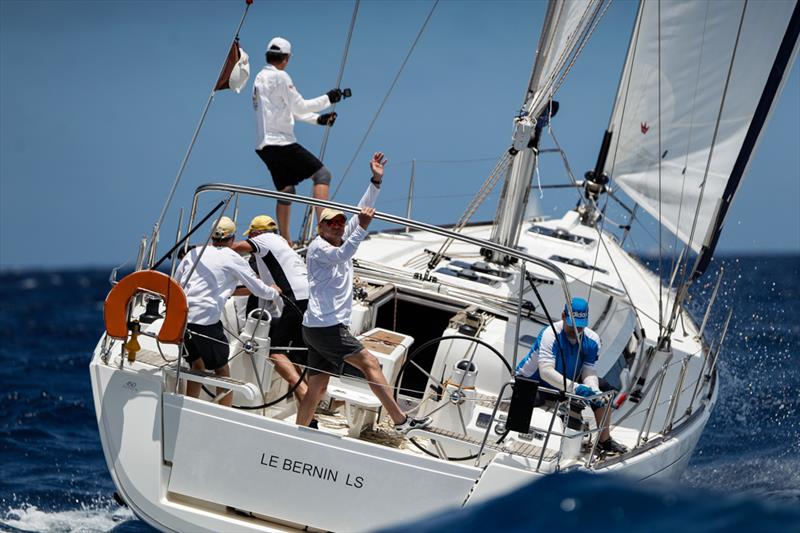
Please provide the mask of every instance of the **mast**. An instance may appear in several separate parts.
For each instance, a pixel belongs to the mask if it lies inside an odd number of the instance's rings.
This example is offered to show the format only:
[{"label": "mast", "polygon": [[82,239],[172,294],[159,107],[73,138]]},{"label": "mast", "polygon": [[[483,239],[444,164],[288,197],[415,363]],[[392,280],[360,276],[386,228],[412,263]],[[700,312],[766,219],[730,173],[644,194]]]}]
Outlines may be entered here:
[{"label": "mast", "polygon": [[[509,166],[505,183],[498,205],[497,217],[489,240],[510,248],[517,247],[532,180],[537,165],[539,134],[557,109],[557,104],[552,99],[598,21],[607,4],[604,0],[550,0],[538,44],[531,76],[524,95],[521,111],[514,120],[513,144],[509,151],[513,158]],[[513,262],[509,257],[484,250],[483,255],[487,260],[502,264]]]}]

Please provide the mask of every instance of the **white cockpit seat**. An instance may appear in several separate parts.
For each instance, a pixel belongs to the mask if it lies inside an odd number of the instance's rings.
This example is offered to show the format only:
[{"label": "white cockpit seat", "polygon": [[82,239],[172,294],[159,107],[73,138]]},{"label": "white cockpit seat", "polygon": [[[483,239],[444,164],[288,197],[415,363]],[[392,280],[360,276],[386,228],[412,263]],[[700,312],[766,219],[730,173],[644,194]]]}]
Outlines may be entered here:
[{"label": "white cockpit seat", "polygon": [[[371,428],[375,423],[377,413],[381,406],[380,402],[370,389],[363,375],[355,367],[345,364],[342,375],[330,379],[327,390],[330,399],[344,401],[344,412],[349,428],[348,436],[357,437],[365,427]],[[370,353],[377,358],[387,382],[392,386],[408,353],[408,349],[414,341],[413,337],[381,328],[374,328],[357,337]]]}]

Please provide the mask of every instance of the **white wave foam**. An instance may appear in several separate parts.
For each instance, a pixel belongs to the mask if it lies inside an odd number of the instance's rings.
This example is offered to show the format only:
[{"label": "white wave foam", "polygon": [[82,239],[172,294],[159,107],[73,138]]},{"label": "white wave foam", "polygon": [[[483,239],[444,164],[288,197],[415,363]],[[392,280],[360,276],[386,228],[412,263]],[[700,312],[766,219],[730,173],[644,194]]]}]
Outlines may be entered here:
[{"label": "white wave foam", "polygon": [[82,533],[107,532],[123,522],[137,519],[129,509],[110,504],[106,506],[93,506],[81,505],[81,509],[49,512],[40,510],[34,505],[24,504],[18,508],[9,508],[0,519],[0,524],[22,531],[62,533]]}]

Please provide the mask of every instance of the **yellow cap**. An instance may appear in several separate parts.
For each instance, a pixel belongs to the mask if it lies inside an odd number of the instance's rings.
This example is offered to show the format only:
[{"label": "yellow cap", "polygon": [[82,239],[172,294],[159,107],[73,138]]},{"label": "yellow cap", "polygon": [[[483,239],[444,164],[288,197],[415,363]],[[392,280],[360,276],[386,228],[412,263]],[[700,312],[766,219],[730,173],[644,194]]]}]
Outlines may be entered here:
[{"label": "yellow cap", "polygon": [[331,220],[336,217],[341,216],[346,218],[344,213],[342,211],[330,208],[324,208],[320,216],[320,222]]},{"label": "yellow cap", "polygon": [[245,233],[244,231],[245,236],[249,235],[251,231],[272,231],[277,229],[277,224],[274,219],[269,216],[265,215],[260,215],[253,218],[250,223],[249,227]]},{"label": "yellow cap", "polygon": [[213,233],[212,238],[218,240],[224,240],[228,238],[234,234],[236,230],[235,224],[228,216],[222,216],[219,220]]}]

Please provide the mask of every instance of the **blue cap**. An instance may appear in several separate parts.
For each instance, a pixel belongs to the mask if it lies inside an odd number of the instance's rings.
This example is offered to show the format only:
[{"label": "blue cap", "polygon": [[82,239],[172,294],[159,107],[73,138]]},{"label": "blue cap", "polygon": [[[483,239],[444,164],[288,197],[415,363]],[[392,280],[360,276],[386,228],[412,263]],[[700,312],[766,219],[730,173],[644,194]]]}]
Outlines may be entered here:
[{"label": "blue cap", "polygon": [[[575,326],[584,328],[588,326],[589,304],[584,298],[574,297],[571,301],[572,312],[575,319]],[[564,309],[565,319],[565,323],[570,326],[573,326],[567,305],[566,304]]]}]

